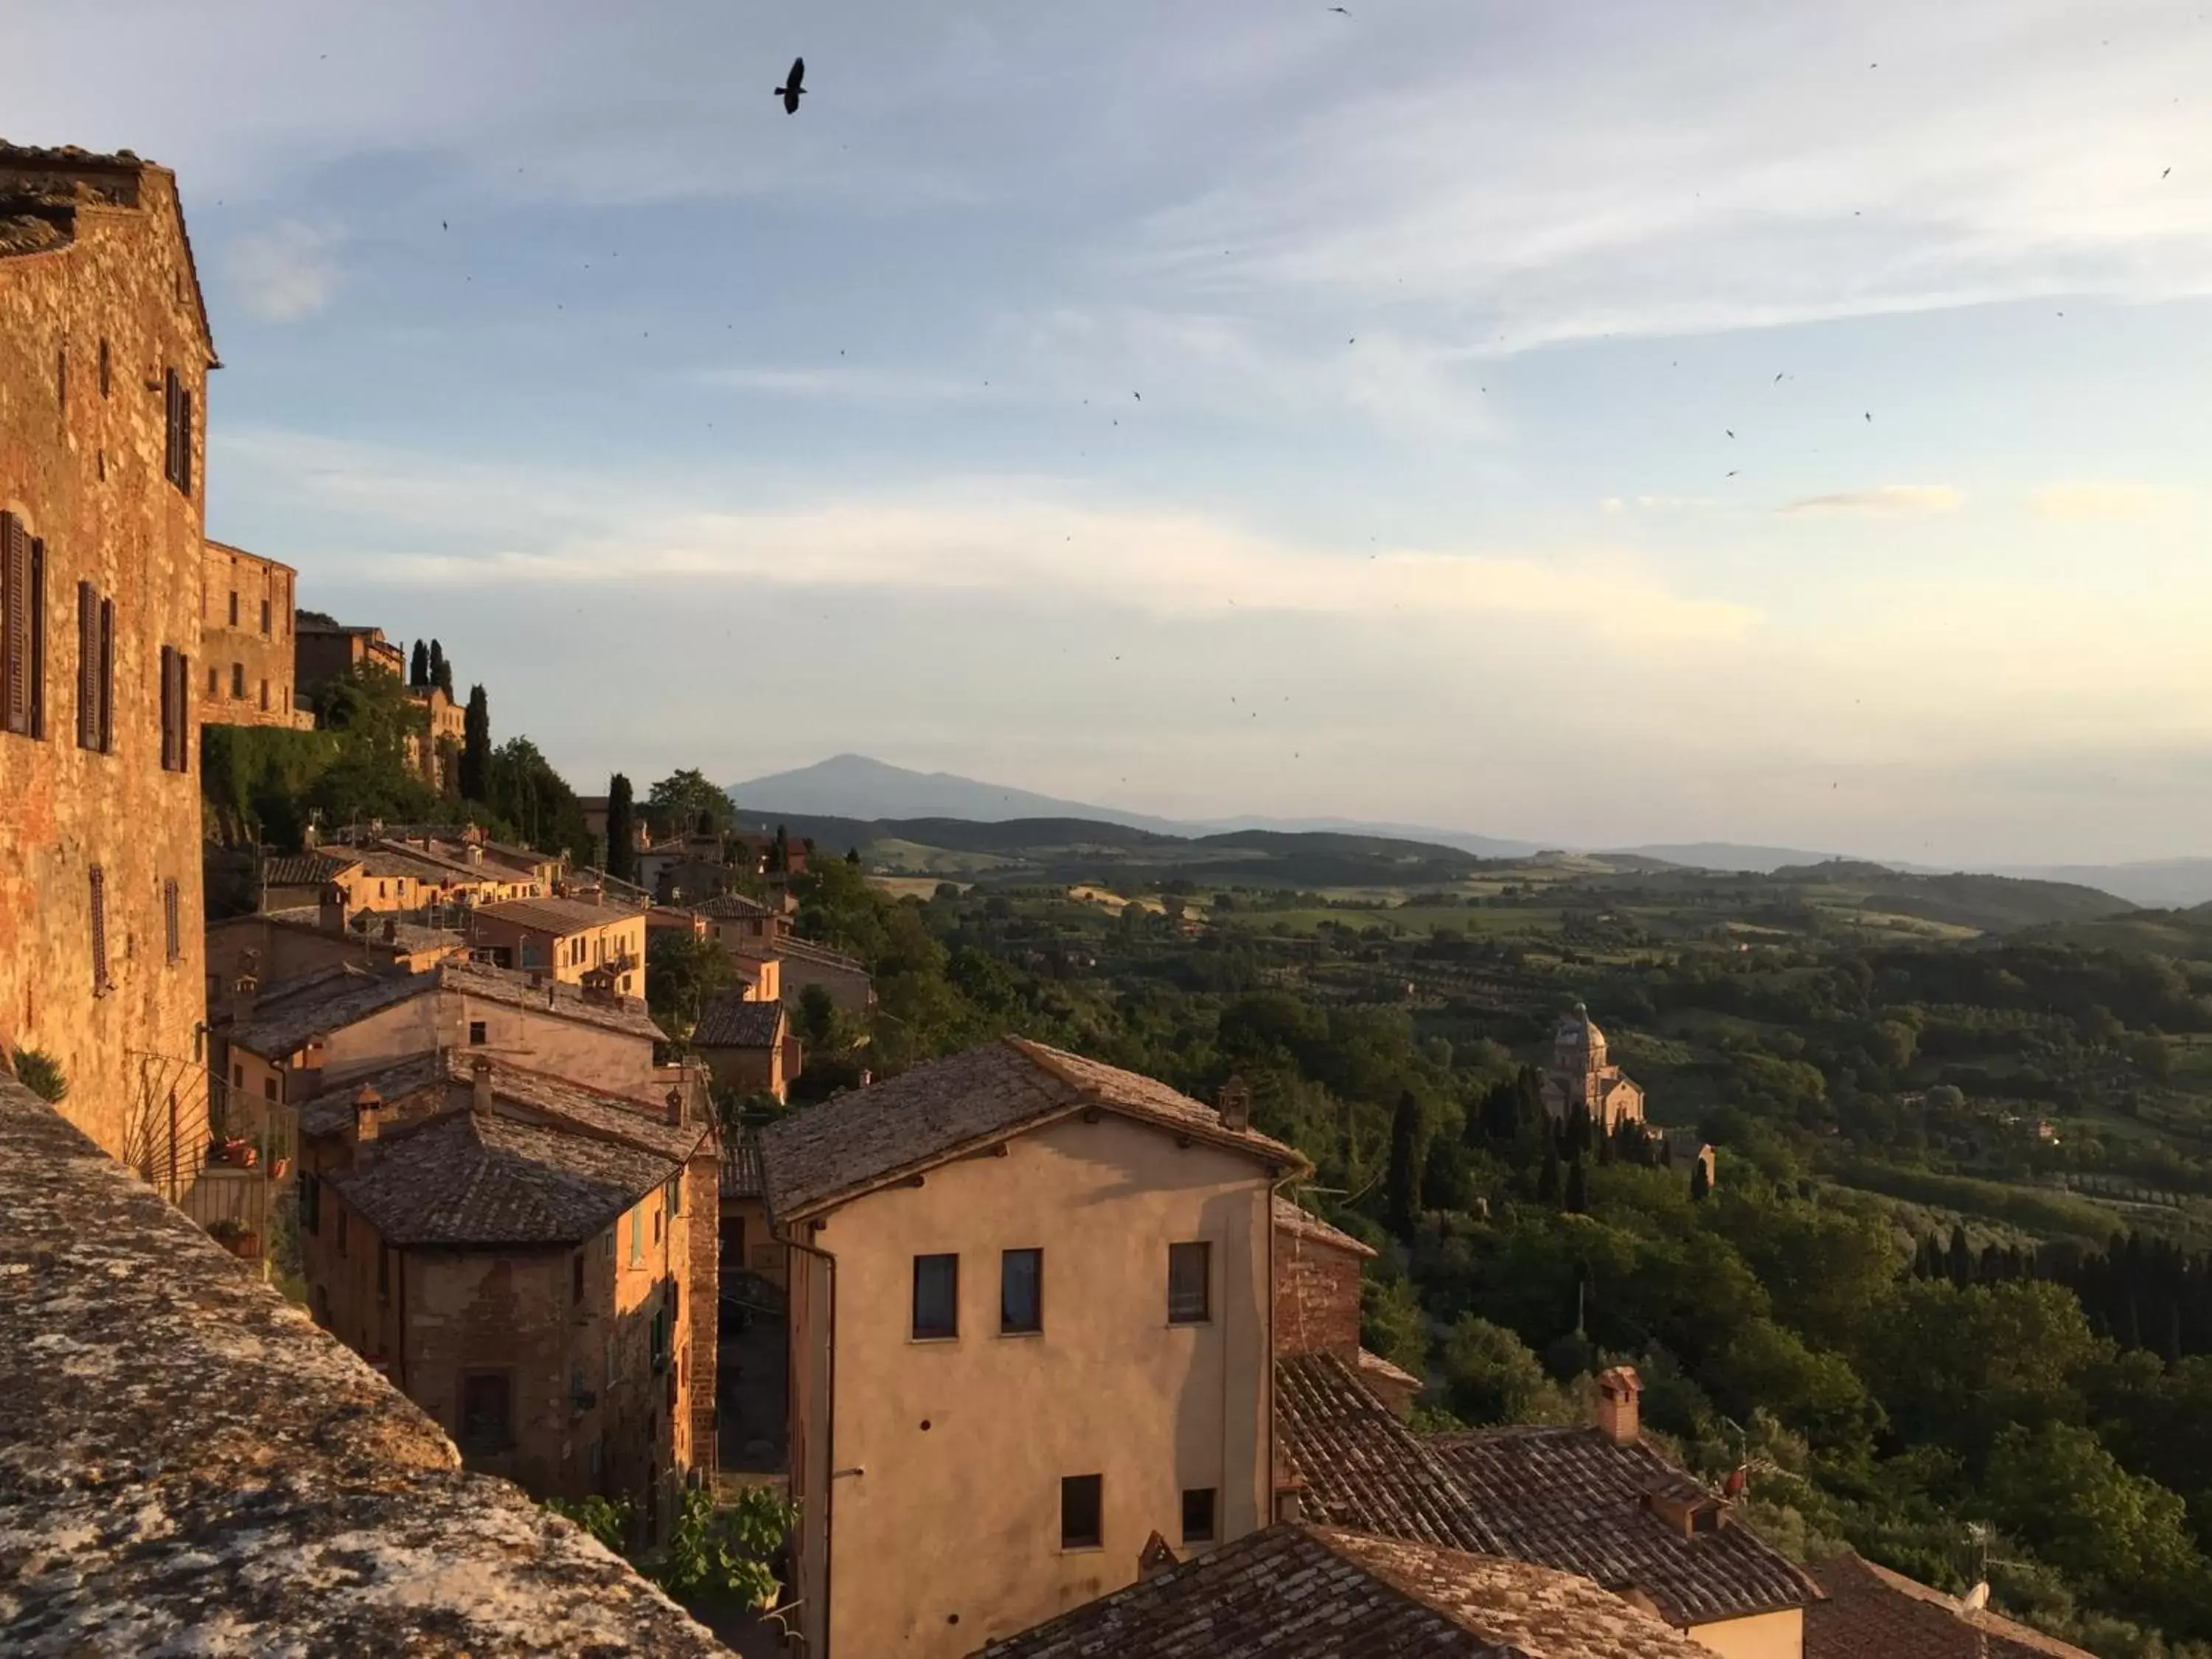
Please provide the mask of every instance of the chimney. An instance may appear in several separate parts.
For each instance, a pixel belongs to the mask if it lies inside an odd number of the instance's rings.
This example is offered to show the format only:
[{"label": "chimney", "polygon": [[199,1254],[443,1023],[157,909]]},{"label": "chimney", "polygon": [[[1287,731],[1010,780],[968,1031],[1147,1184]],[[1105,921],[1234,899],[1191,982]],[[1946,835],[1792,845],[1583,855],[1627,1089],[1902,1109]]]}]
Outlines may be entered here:
[{"label": "chimney", "polygon": [[382,938],[386,943],[396,942],[397,923],[396,918],[387,918],[384,922],[382,927]]},{"label": "chimney", "polygon": [[1154,1530],[1150,1534],[1139,1557],[1139,1582],[1148,1580],[1178,1565],[1177,1558],[1159,1531]]},{"label": "chimney", "polygon": [[1221,1086],[1217,1097],[1217,1107],[1223,1127],[1236,1131],[1249,1130],[1250,1121],[1251,1092],[1249,1086],[1240,1076],[1233,1075]]},{"label": "chimney", "polygon": [[1604,1371],[1596,1381],[1598,1391],[1594,1416],[1595,1426],[1613,1444],[1621,1448],[1637,1443],[1640,1436],[1639,1412],[1640,1379],[1632,1367],[1617,1366]]},{"label": "chimney", "polygon": [[1293,1476],[1283,1480],[1279,1475],[1279,1482],[1274,1493],[1274,1520],[1279,1523],[1297,1524],[1304,1519],[1304,1484],[1302,1479]]},{"label": "chimney", "polygon": [[343,934],[347,931],[349,917],[349,907],[347,890],[341,884],[331,883],[325,887],[319,902],[319,923],[323,932]]},{"label": "chimney", "polygon": [[666,1122],[672,1127],[681,1127],[685,1123],[686,1112],[684,1090],[680,1085],[668,1091],[665,1102]]},{"label": "chimney", "polygon": [[242,1024],[251,1019],[254,1012],[258,994],[258,977],[252,971],[240,973],[232,982],[229,1006],[230,1018],[234,1024]]},{"label": "chimney", "polygon": [[492,1109],[492,1084],[493,1063],[488,1057],[478,1056],[471,1062],[472,1088],[471,1108],[473,1112],[489,1115]]},{"label": "chimney", "polygon": [[482,865],[483,860],[483,851],[481,846],[474,842],[470,842],[464,847],[464,863],[475,867]]},{"label": "chimney", "polygon": [[370,1085],[364,1084],[353,1097],[355,1162],[358,1164],[367,1164],[373,1158],[380,1130],[380,1115],[383,1103],[381,1096]]}]

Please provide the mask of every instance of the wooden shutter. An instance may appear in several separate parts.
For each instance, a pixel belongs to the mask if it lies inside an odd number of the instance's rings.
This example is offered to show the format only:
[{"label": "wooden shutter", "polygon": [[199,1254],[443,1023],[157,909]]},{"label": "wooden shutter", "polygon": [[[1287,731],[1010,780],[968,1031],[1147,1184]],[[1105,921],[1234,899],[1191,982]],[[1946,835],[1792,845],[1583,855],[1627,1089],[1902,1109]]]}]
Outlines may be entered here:
[{"label": "wooden shutter", "polygon": [[166,878],[163,884],[163,898],[167,960],[173,964],[182,957],[179,884],[175,878]]},{"label": "wooden shutter", "polygon": [[98,864],[89,868],[90,932],[94,989],[95,995],[103,994],[109,986],[105,921],[105,887],[104,869]]},{"label": "wooden shutter", "polygon": [[81,748],[97,749],[97,676],[99,663],[99,605],[96,592],[90,582],[80,580],[77,585],[77,611],[76,742]]},{"label": "wooden shutter", "polygon": [[178,668],[179,654],[173,647],[165,645],[161,648],[161,765],[163,769],[175,770],[174,757],[177,750],[177,727],[179,720]]},{"label": "wooden shutter", "polygon": [[29,648],[27,732],[33,738],[44,738],[46,733],[44,696],[46,659],[46,549],[43,539],[30,540],[28,560],[28,619]]},{"label": "wooden shutter", "polygon": [[31,646],[30,633],[30,575],[28,541],[21,521],[12,514],[0,514],[0,729],[27,735],[29,728]]},{"label": "wooden shutter", "polygon": [[185,391],[179,393],[180,425],[179,441],[178,486],[184,495],[191,496],[193,487],[194,397],[191,392]]},{"label": "wooden shutter", "polygon": [[98,631],[98,666],[96,726],[97,747],[101,753],[112,753],[113,662],[114,659],[113,605],[112,599],[101,598],[100,607]]},{"label": "wooden shutter", "polygon": [[178,728],[175,769],[178,772],[190,772],[191,765],[193,738],[197,729],[192,706],[190,701],[190,669],[188,655],[179,650],[175,654],[175,688],[173,699],[177,711]]},{"label": "wooden shutter", "polygon": [[180,378],[174,368],[165,370],[165,422],[166,448],[164,474],[166,479],[174,484],[179,477],[179,440],[181,388]]}]

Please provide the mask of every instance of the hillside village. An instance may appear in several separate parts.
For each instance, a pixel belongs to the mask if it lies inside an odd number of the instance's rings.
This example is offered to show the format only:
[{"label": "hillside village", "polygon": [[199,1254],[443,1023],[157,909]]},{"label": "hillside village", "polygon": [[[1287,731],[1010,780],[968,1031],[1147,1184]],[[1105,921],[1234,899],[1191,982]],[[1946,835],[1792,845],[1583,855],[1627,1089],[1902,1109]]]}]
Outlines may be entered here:
[{"label": "hillside village", "polygon": [[[524,738],[494,747],[487,688],[460,696],[448,649],[315,611],[282,558],[212,539],[205,520],[208,377],[219,365],[173,175],[132,155],[0,147],[0,1644],[11,1652],[779,1653],[801,1656],[1527,1655],[1528,1659],[1801,1659],[2083,1654],[1992,1603],[1988,1563],[1861,1554],[1933,1512],[1885,1480],[1886,1423],[1831,1362],[1873,1314],[1834,1308],[1817,1350],[1735,1252],[1818,1304],[1827,1248],[1863,1252],[1866,1296],[1976,1295],[2025,1323],[2023,1371],[2064,1335],[2009,1236],[1987,1232],[1988,1273],[1892,1258],[1889,1227],[1819,1207],[1779,1129],[1694,1110],[1693,1033],[1624,1038],[1625,985],[1680,916],[1576,905],[1557,954],[1485,943],[1480,925],[1542,900],[1534,875],[1461,891],[1401,960],[1391,912],[1255,894],[1254,861],[1365,856],[1327,837],[1228,847],[1208,882],[1066,859],[1017,891],[838,842],[831,825],[750,823],[697,775],[577,796]],[[1847,1441],[1862,1458],[1850,1528],[1823,1530],[1813,1466]],[[2078,1582],[2106,1608],[2197,1568],[2172,1551]],[[1764,1076],[1829,1133],[1814,1060],[1774,1059]],[[1722,1283],[1742,1306],[1701,1383],[1703,1294]],[[1569,1358],[1542,1363],[1510,1327],[1540,1293]],[[2085,1413],[2018,1407],[2051,1447],[2077,1450]],[[1699,942],[1750,963],[1804,918]],[[1929,1424],[1978,1390],[1951,1376],[1916,1395]],[[1870,1066],[1855,1110],[1893,1112],[1899,1091]],[[1200,1038],[1176,995],[1236,1000]],[[1117,949],[1142,969],[1110,993],[1091,970]],[[1503,1000],[1492,1024],[1467,1024],[1470,985]],[[1470,1289],[1450,1318],[1419,1301],[1447,1280]],[[2120,1345],[2095,1363],[2160,1368],[2146,1346]],[[1407,872],[1407,886],[1476,881],[1458,866]],[[1914,887],[1923,911],[1989,895]]]}]

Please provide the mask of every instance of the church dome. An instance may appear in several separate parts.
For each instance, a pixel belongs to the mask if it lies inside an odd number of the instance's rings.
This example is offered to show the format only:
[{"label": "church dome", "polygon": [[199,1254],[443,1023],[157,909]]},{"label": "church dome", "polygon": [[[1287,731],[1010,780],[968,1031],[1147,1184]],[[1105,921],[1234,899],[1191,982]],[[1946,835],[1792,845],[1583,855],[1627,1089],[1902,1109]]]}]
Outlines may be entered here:
[{"label": "church dome", "polygon": [[1555,1029],[1554,1047],[1601,1050],[1605,1042],[1604,1034],[1590,1018],[1584,1004],[1577,1002],[1571,1012],[1562,1016]]}]

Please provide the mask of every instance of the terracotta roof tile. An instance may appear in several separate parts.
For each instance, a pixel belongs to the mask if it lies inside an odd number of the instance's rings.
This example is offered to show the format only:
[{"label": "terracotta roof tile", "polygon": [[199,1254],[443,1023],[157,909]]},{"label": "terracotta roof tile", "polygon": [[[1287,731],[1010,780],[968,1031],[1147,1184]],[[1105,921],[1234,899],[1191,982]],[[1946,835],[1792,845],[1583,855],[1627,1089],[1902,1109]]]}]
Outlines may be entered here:
[{"label": "terracotta roof tile", "polygon": [[1745,1528],[1726,1520],[1715,1530],[1686,1535],[1649,1507],[1647,1495],[1660,1490],[1705,1500],[1711,1495],[1645,1442],[1618,1447],[1592,1427],[1514,1427],[1465,1431],[1428,1437],[1425,1443],[1469,1493],[1483,1528],[1498,1540],[1500,1553],[1585,1575],[1609,1590],[1642,1589],[1677,1625],[1690,1625],[1811,1603],[1820,1593],[1804,1571]]},{"label": "terracotta roof tile", "polygon": [[1213,1109],[1148,1079],[1021,1038],[1008,1038],[914,1068],[895,1078],[793,1113],[763,1130],[761,1147],[770,1206],[787,1217],[866,1190],[1085,1107],[1103,1108],[1238,1149],[1292,1170],[1304,1170],[1304,1159],[1295,1150],[1256,1132],[1225,1130]]},{"label": "terracotta roof tile", "polygon": [[1582,1580],[1540,1567],[1322,1528],[1278,1525],[1251,1534],[981,1650],[990,1659],[1710,1659],[1676,1632]]},{"label": "terracotta roof tile", "polygon": [[547,897],[508,900],[476,907],[474,915],[508,922],[535,930],[566,935],[642,916],[641,908],[598,905],[580,900]]},{"label": "terracotta roof tile", "polygon": [[264,861],[262,878],[266,886],[295,886],[326,884],[345,872],[358,867],[362,860],[356,856],[310,853],[273,857]]},{"label": "terracotta roof tile", "polygon": [[550,1245],[578,1243],[592,1237],[679,1171],[679,1163],[626,1145],[490,1113],[459,1110],[380,1139],[373,1162],[324,1179],[390,1243],[399,1245]]},{"label": "terracotta roof tile", "polygon": [[1311,1213],[1282,1194],[1276,1194],[1273,1212],[1275,1228],[1351,1252],[1363,1258],[1372,1259],[1378,1254],[1372,1247]]},{"label": "terracotta roof tile", "polygon": [[1805,1624],[1804,1659],[2094,1659],[2087,1651],[1988,1611],[1966,1612],[1941,1591],[1848,1553],[1813,1564],[1809,1572],[1830,1598],[1808,1609]]},{"label": "terracotta roof tile", "polygon": [[1476,1516],[1471,1494],[1418,1437],[1332,1353],[1311,1352],[1281,1357],[1275,1366],[1275,1420],[1278,1450],[1285,1470],[1303,1480],[1304,1512],[1313,1519],[1370,1534],[1500,1555],[1509,1553]]},{"label": "terracotta roof tile", "polygon": [[729,993],[713,1000],[702,1011],[690,1038],[695,1046],[703,1048],[773,1048],[782,1039],[787,1024],[786,1008],[780,1001],[746,1001],[739,993]]}]

